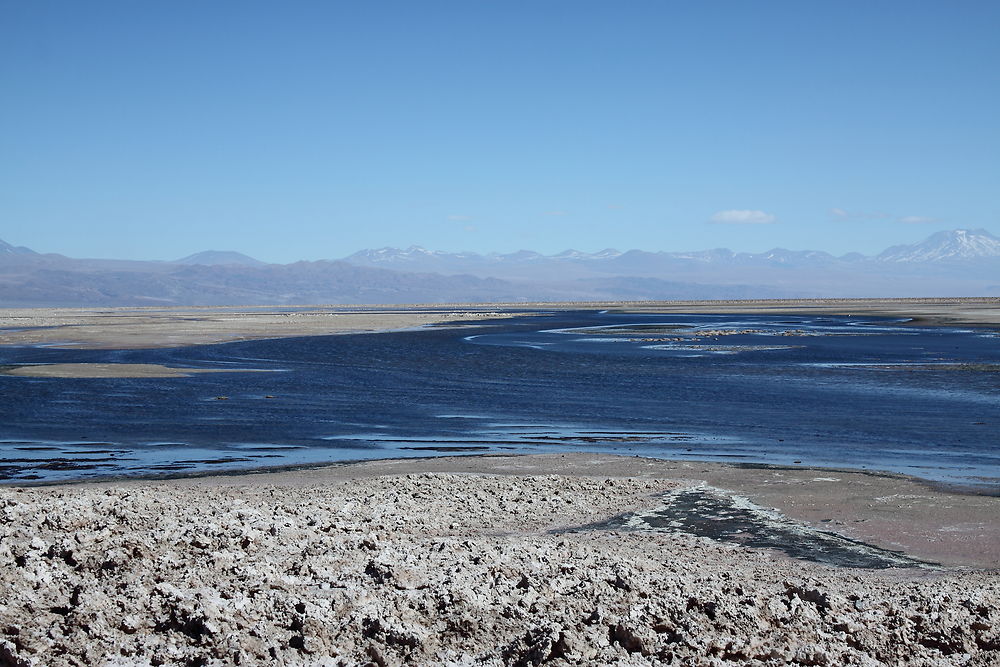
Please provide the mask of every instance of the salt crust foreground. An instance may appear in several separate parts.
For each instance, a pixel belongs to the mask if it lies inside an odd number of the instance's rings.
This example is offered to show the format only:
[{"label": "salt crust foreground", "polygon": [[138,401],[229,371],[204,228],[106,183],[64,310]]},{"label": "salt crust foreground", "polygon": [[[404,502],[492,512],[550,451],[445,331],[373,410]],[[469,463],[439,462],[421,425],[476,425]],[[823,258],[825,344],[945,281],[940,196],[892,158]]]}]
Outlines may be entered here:
[{"label": "salt crust foreground", "polygon": [[1000,577],[994,572],[861,571],[826,567],[684,535],[595,532],[548,533],[551,529],[586,523],[654,504],[650,495],[678,485],[658,480],[432,474],[379,477],[306,487],[277,487],[236,483],[183,487],[152,483],[0,490],[0,578],[0,665],[207,665],[240,664],[339,665],[455,664],[460,665],[660,665],[787,664],[810,665],[997,665],[1000,661]]}]

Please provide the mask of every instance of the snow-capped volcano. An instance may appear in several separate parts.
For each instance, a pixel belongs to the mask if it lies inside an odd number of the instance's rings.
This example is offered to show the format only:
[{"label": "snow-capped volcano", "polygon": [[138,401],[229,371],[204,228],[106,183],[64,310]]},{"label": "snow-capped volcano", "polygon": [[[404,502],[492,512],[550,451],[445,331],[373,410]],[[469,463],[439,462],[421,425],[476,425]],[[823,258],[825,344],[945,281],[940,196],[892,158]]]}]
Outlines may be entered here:
[{"label": "snow-capped volcano", "polygon": [[887,262],[911,262],[965,260],[1000,257],[1000,239],[983,229],[971,230],[960,229],[936,233],[919,243],[907,245],[898,245],[889,248],[877,256],[877,260]]}]

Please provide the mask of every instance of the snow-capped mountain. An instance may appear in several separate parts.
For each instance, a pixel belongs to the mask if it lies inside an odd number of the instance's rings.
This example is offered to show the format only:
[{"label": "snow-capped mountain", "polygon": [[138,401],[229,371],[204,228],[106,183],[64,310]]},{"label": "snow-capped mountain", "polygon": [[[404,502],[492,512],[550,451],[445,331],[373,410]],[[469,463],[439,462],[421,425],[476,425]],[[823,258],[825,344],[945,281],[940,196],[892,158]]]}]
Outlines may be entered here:
[{"label": "snow-capped mountain", "polygon": [[367,265],[409,265],[432,261],[457,261],[464,262],[473,261],[493,263],[500,262],[526,262],[540,259],[563,260],[576,260],[607,259],[619,256],[622,252],[609,248],[593,253],[588,253],[570,249],[557,254],[548,256],[529,250],[522,250],[511,253],[495,253],[481,254],[473,252],[464,252],[452,253],[430,250],[418,245],[412,245],[404,249],[389,247],[362,250],[343,259],[348,262]]},{"label": "snow-capped mountain", "polygon": [[877,261],[890,262],[927,262],[969,260],[1000,257],[1000,239],[983,229],[971,230],[960,229],[956,230],[938,232],[920,243],[892,246],[877,256]]},{"label": "snow-capped mountain", "polygon": [[500,279],[521,285],[552,285],[562,289],[571,283],[594,285],[626,285],[638,294],[641,281],[664,281],[713,285],[766,287],[791,293],[830,296],[905,295],[997,295],[1000,276],[1000,240],[984,230],[955,230],[937,233],[917,244],[896,246],[874,256],[851,252],[838,258],[824,251],[776,248],[760,253],[737,252],[724,248],[682,252],[608,249],[592,253],[571,249],[550,256],[527,250],[506,254],[450,253],[413,246],[407,249],[385,248],[363,251],[345,258],[348,263],[371,268]]},{"label": "snow-capped mountain", "polygon": [[578,260],[609,259],[621,256],[621,252],[612,248],[606,248],[606,249],[593,253],[582,252],[574,249],[568,249],[555,255],[550,256],[551,259],[562,260]]},{"label": "snow-capped mountain", "polygon": [[405,249],[390,247],[384,247],[376,249],[368,249],[360,251],[344,259],[355,264],[407,264],[440,257],[462,258],[468,256],[480,256],[474,253],[447,253],[440,251],[433,251],[417,245],[412,245]]},{"label": "snow-capped mountain", "polygon": [[773,262],[785,264],[814,262],[817,263],[825,263],[836,258],[828,253],[821,251],[794,251],[781,248],[775,248],[759,255],[750,255],[750,256],[768,260]]},{"label": "snow-capped mountain", "polygon": [[964,230],[941,231],[916,244],[893,246],[873,258],[855,252],[837,258],[823,251],[776,248],[762,253],[735,252],[725,248],[685,252],[631,250],[623,252],[610,248],[593,253],[570,249],[550,256],[527,250],[504,254],[497,253],[481,254],[473,252],[452,253],[429,250],[418,245],[403,249],[388,247],[360,251],[344,259],[348,262],[358,265],[395,269],[498,275],[507,269],[521,271],[527,263],[537,268],[543,265],[566,271],[593,270],[603,272],[611,270],[625,274],[638,273],[645,274],[657,267],[706,266],[737,265],[741,266],[802,267],[868,262],[885,263],[944,262],[1000,258],[1000,239],[983,230]]}]

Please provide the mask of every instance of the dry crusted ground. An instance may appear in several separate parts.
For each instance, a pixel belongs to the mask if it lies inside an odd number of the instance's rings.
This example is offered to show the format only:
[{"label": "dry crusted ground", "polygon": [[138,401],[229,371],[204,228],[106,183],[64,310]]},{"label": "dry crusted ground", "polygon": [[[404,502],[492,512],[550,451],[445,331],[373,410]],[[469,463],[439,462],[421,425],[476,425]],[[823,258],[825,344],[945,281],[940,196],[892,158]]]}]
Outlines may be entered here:
[{"label": "dry crusted ground", "polygon": [[596,532],[548,533],[550,529],[581,524],[654,503],[649,496],[676,484],[659,480],[585,477],[412,474],[291,488],[233,483],[183,487],[158,482],[0,490],[0,553],[3,596],[0,600],[0,665],[292,664],[325,665],[465,664],[470,665],[607,664],[1000,665],[1000,577],[994,572],[866,571],[830,568],[683,535]]}]

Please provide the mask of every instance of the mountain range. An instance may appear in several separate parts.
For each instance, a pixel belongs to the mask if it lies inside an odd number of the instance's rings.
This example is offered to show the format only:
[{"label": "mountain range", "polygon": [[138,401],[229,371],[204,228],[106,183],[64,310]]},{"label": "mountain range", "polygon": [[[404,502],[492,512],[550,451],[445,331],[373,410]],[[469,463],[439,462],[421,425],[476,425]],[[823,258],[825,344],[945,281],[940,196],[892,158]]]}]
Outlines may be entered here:
[{"label": "mountain range", "polygon": [[592,254],[571,249],[553,255],[544,255],[527,250],[507,254],[447,253],[414,246],[404,249],[388,247],[372,250],[363,250],[346,257],[345,261],[359,265],[408,270],[428,270],[447,273],[461,272],[488,273],[506,272],[508,266],[520,275],[526,266],[545,264],[584,264],[594,267],[605,264],[605,270],[631,272],[669,263],[760,265],[822,265],[840,262],[854,264],[858,262],[920,262],[973,261],[1000,257],[1000,240],[985,230],[965,230],[941,231],[918,244],[894,246],[873,257],[852,253],[837,257],[821,251],[794,251],[778,248],[761,253],[737,253],[725,248],[691,252],[648,252],[639,250],[619,251],[611,247]]},{"label": "mountain range", "polygon": [[839,257],[820,251],[795,251],[778,248],[762,253],[738,253],[724,248],[691,252],[618,251],[610,248],[594,253],[569,250],[550,256],[527,250],[507,254],[447,253],[418,247],[364,250],[341,259],[271,265],[234,251],[205,251],[169,262],[71,258],[55,254],[42,254],[0,241],[0,306],[229,305],[315,303],[413,303],[646,300],[822,297],[1000,296],[1000,240],[984,229],[941,231],[916,244],[892,246],[874,257],[853,252]]}]

